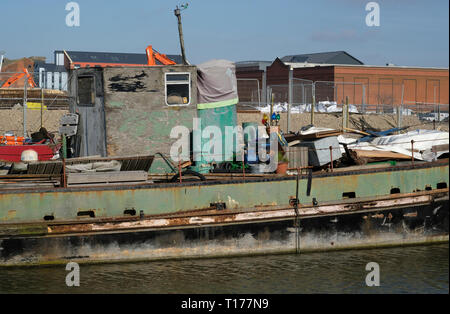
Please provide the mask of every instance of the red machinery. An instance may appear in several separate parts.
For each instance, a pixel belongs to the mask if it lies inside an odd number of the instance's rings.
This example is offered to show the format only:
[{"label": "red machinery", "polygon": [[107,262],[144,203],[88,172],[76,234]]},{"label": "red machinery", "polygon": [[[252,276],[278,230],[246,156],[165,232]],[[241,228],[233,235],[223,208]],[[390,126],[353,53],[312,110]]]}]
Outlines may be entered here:
[{"label": "red machinery", "polygon": [[22,73],[17,73],[12,76],[1,86],[2,88],[9,87],[13,84],[18,80],[25,76],[27,77],[29,86],[33,88],[36,87],[36,83],[35,83],[33,78],[26,68],[24,68]]}]

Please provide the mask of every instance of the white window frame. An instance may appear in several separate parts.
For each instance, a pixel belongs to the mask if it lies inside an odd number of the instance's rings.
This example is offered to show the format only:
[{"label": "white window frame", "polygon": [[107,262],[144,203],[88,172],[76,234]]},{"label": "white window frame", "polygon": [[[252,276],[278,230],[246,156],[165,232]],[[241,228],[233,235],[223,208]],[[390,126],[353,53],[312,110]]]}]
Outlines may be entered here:
[{"label": "white window frame", "polygon": [[[165,84],[165,104],[168,106],[189,106],[191,103],[191,97],[192,99],[191,90],[191,73],[189,72],[166,72],[165,74],[164,72]],[[189,100],[187,104],[181,103],[183,104],[168,104],[167,99],[167,88],[168,84],[167,77],[169,75],[188,75],[188,79],[187,84],[188,82],[189,92]],[[186,81],[170,81],[169,85],[185,85]]]}]

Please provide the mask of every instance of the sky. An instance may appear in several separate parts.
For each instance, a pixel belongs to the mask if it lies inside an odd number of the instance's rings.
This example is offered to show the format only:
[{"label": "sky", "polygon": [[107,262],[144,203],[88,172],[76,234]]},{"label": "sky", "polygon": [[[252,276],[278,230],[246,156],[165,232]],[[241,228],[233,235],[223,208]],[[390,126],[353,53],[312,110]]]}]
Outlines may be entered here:
[{"label": "sky", "polygon": [[370,27],[366,25],[366,17],[370,12],[366,10],[367,0],[317,0],[313,1],[293,0],[188,0],[183,1],[163,0],[130,0],[126,1],[88,0],[77,0],[80,10],[80,27],[70,27],[66,26],[66,16],[71,12],[65,10],[68,0],[0,0],[0,50],[6,51],[6,58],[13,59],[32,56],[46,56],[48,62],[53,63],[53,50],[145,53],[145,48],[150,44],[161,53],[180,54],[177,20],[173,12],[177,5],[188,3],[188,8],[182,11],[182,18],[186,55],[191,64],[197,64],[213,59],[225,59],[233,61],[245,61],[252,60],[269,61],[288,55],[343,50],[368,65],[383,65],[390,63],[402,66],[449,67],[449,0],[378,0],[380,25]]}]

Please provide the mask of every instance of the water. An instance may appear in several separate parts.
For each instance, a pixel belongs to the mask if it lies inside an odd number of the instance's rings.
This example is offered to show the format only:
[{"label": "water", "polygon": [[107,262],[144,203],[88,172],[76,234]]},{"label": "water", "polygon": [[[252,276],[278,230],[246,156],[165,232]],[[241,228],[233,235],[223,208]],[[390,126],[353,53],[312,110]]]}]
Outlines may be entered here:
[{"label": "water", "polygon": [[[80,265],[80,287],[66,287],[65,278],[69,272],[65,270],[65,265],[46,267],[14,268],[0,268],[0,293],[176,293],[195,294],[218,293],[227,294],[246,293],[266,294],[329,293],[449,293],[449,243],[437,245],[366,250],[342,251],[296,255],[280,255],[211,259],[87,265]],[[380,267],[380,287],[367,287],[365,281],[366,276],[369,272],[364,269],[369,262],[377,262]]]}]

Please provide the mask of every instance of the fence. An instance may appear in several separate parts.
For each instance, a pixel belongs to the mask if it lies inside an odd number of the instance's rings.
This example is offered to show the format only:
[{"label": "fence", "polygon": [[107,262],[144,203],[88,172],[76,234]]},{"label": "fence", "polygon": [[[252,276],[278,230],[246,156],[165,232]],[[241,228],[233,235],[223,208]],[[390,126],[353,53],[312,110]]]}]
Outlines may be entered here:
[{"label": "fence", "polygon": [[262,90],[260,86],[260,83],[258,79],[254,79],[238,78],[237,81],[237,86],[239,98],[239,103],[240,109],[246,110],[259,109],[262,103]]},{"label": "fence", "polygon": [[[63,109],[67,110],[69,105],[69,98],[67,92],[59,90],[45,89],[39,87],[35,80],[37,72],[30,72],[28,77],[24,72],[0,72],[0,109],[10,109],[15,107],[27,105],[27,107],[31,109],[40,108],[43,103],[46,110],[59,110]],[[64,82],[64,89],[67,89],[67,81]]]},{"label": "fence", "polygon": [[[291,87],[287,84],[267,86],[266,98],[259,96],[261,100],[256,106],[256,102],[245,101],[248,99],[239,95],[240,101],[249,104],[250,107],[267,112],[272,103],[276,106],[274,110],[287,111],[286,104],[290,104],[291,112],[310,112],[313,104],[316,112],[342,112],[342,106],[346,101],[350,106],[350,112],[355,113],[372,114],[417,115],[420,119],[439,122],[449,118],[449,104],[439,103],[439,86],[427,86],[426,91],[419,91],[415,85],[386,83],[370,84],[366,82],[340,82],[318,81],[314,82],[306,80],[294,78],[291,83]],[[262,92],[259,86],[254,83],[253,94]],[[427,101],[418,101],[419,97]],[[242,84],[239,78],[238,85]],[[238,88],[238,93],[242,90]]]}]

